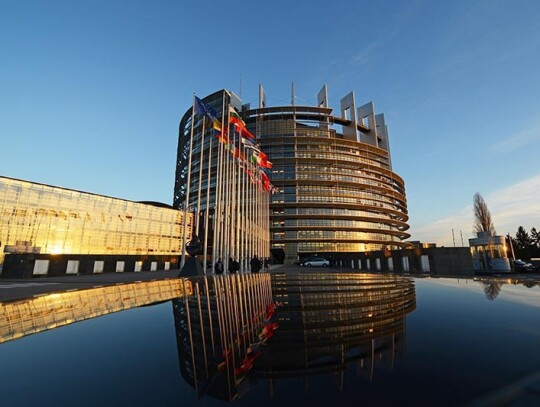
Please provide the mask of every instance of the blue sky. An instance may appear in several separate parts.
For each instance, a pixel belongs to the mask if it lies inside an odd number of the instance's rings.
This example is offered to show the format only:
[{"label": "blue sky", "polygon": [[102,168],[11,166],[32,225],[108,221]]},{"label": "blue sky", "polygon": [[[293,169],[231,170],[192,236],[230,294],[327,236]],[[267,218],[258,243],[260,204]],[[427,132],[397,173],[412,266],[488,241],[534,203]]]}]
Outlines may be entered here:
[{"label": "blue sky", "polygon": [[485,198],[499,233],[515,232],[518,226],[540,228],[540,3],[536,1],[332,1],[217,1],[195,2],[163,1],[0,1],[0,175],[134,200],[172,201],[179,118],[190,106],[192,93],[203,96],[225,87],[239,94],[241,80],[243,101],[256,103],[259,82],[265,87],[268,105],[290,104],[290,83],[294,80],[298,104],[314,104],[321,85],[328,84],[330,105],[337,109],[340,98],[354,89],[358,105],[373,100],[377,111],[386,113],[394,170],[406,180],[412,239],[452,245],[452,227],[458,240],[472,236],[472,197],[478,190]]}]

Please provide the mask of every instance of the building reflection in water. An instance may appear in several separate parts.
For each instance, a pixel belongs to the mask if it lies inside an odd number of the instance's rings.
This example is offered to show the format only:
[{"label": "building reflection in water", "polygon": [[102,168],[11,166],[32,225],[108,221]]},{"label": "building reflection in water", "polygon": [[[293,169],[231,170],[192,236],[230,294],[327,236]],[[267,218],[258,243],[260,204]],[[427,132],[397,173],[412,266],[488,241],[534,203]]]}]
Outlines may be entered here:
[{"label": "building reflection in water", "polygon": [[273,316],[271,281],[270,274],[244,274],[198,278],[192,279],[193,294],[173,301],[173,307],[177,336],[177,342],[181,373],[184,378],[195,390],[198,398],[206,394],[222,400],[232,400],[238,397],[249,372],[256,358],[260,356],[265,342],[271,335],[276,327],[272,322]]},{"label": "building reflection in water", "polygon": [[504,284],[515,285],[521,284],[528,288],[532,288],[539,284],[533,279],[526,280],[519,278],[494,278],[489,276],[487,277],[475,277],[473,280],[480,283],[484,291],[486,298],[491,301],[495,300],[501,292]]},{"label": "building reflection in water", "polygon": [[307,386],[308,376],[331,373],[339,376],[339,387],[343,386],[344,373],[352,363],[356,363],[359,374],[367,380],[372,380],[377,366],[392,370],[395,358],[403,355],[405,348],[405,317],[416,308],[414,282],[410,279],[397,276],[386,276],[349,273],[310,273],[271,274],[256,275],[257,281],[247,280],[253,275],[225,276],[193,282],[194,295],[173,302],[180,362],[183,377],[194,387],[199,398],[205,395],[230,401],[249,389],[246,378],[264,378],[268,380],[272,398],[275,380],[305,376]]},{"label": "building reflection in water", "polygon": [[128,309],[181,297],[185,293],[189,295],[192,291],[190,281],[186,279],[170,279],[150,282],[141,282],[43,295],[39,297],[4,303],[0,303],[0,343],[85,320]]}]

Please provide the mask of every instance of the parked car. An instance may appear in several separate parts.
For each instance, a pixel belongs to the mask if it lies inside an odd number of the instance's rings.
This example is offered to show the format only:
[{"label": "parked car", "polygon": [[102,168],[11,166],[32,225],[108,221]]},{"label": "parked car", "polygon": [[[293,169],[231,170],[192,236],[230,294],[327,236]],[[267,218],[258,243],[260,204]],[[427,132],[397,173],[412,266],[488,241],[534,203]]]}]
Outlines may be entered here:
[{"label": "parked car", "polygon": [[295,264],[298,265],[303,265],[301,264],[307,261],[312,260],[318,257],[314,256],[308,256],[303,258],[302,258],[296,261]]},{"label": "parked car", "polygon": [[514,263],[514,270],[517,272],[525,272],[534,271],[535,267],[530,263],[520,260],[514,260],[513,265]]},{"label": "parked car", "polygon": [[327,260],[323,258],[311,258],[301,262],[300,265],[301,267],[305,266],[310,267],[329,267],[331,263]]}]

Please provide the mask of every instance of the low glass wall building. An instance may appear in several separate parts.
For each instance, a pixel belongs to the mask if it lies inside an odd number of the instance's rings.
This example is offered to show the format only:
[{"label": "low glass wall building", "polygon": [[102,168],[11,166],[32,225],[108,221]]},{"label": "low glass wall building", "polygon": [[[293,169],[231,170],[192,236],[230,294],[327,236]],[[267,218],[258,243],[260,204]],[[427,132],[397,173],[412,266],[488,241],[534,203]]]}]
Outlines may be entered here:
[{"label": "low glass wall building", "polygon": [[[79,262],[83,261],[85,256],[110,256],[108,260],[115,258],[115,264],[112,271],[140,271],[146,267],[145,260],[152,258],[148,269],[167,268],[176,262],[181,253],[183,218],[183,213],[165,204],[148,202],[136,202],[63,188],[4,177],[0,177],[0,266],[4,265],[2,274],[6,275],[9,255],[34,260],[32,274],[49,274],[49,261],[53,255],[65,259],[64,272],[57,270],[55,274],[78,274]],[[108,269],[105,265],[107,258],[96,259],[86,272],[102,272]],[[191,235],[191,226],[189,222],[187,231]],[[71,262],[66,256],[72,256],[75,260]],[[15,272],[10,265],[10,271]]]}]

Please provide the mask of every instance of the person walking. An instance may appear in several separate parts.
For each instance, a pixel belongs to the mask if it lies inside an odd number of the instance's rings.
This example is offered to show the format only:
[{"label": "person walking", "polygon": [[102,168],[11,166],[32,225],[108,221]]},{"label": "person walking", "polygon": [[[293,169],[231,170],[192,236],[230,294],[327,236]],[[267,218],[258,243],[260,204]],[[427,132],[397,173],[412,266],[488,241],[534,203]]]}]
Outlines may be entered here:
[{"label": "person walking", "polygon": [[251,272],[255,273],[259,271],[261,267],[261,263],[259,259],[258,260],[257,255],[256,255],[251,259],[250,264],[251,268]]},{"label": "person walking", "polygon": [[222,274],[223,272],[223,264],[221,260],[221,258],[219,258],[215,264],[215,274]]},{"label": "person walking", "polygon": [[239,262],[234,260],[231,256],[231,258],[229,258],[228,268],[229,266],[229,273],[234,274],[239,271]]}]

